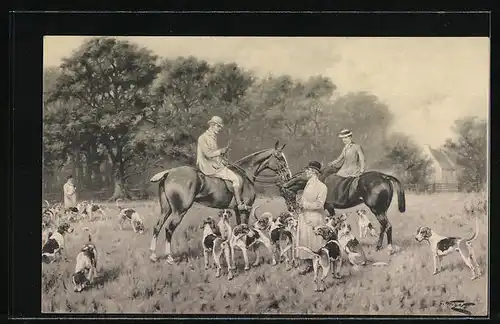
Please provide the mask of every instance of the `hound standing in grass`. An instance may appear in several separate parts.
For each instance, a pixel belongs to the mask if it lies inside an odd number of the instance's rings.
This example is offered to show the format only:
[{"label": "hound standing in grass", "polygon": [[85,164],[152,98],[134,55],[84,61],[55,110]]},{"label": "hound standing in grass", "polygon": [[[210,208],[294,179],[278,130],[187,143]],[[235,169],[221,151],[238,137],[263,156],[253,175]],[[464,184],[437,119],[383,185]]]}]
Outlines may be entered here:
[{"label": "hound standing in grass", "polygon": [[[219,277],[221,274],[222,267],[220,259],[225,247],[228,250],[229,250],[227,246],[223,245],[224,240],[220,234],[220,232],[214,219],[208,216],[203,222],[201,226],[203,230],[202,244],[204,257],[204,262],[205,270],[208,270],[209,266],[209,252],[212,256],[216,267],[216,277]],[[229,265],[229,251],[226,252],[226,261],[228,265],[228,271],[230,272]],[[219,215],[220,218],[224,217],[223,210]]]},{"label": "hound standing in grass", "polygon": [[121,199],[117,199],[116,201],[116,205],[119,210],[120,225],[120,229],[123,230],[123,223],[126,221],[130,221],[132,227],[134,232],[136,233],[143,234],[145,226],[143,221],[139,213],[135,210],[131,208],[125,208],[119,205],[119,201],[121,201]]},{"label": "hound standing in grass", "polygon": [[[277,264],[271,241],[269,237],[269,231],[271,223],[271,219],[272,215],[269,213],[263,213],[257,221],[251,226],[244,224],[240,224],[233,228],[229,243],[231,250],[233,269],[235,264],[234,255],[235,248],[238,247],[242,252],[245,264],[245,270],[250,269],[247,250],[253,249],[256,255],[256,259],[252,266],[259,266],[260,258],[258,250],[258,245],[262,243],[272,255],[272,266]],[[251,210],[249,218],[253,217],[257,219],[255,212],[258,207],[255,205]]]},{"label": "hound standing in grass", "polygon": [[[330,272],[332,262],[334,265],[333,273],[335,278],[341,278],[340,271],[342,264],[342,249],[339,243],[336,239],[336,234],[330,226],[322,225],[324,226],[318,226],[314,228],[314,233],[322,238],[326,243],[316,251],[314,251],[309,248],[301,246],[297,246],[297,249],[313,258],[312,259],[312,263],[314,274],[315,291],[325,291],[324,280]],[[318,277],[319,267],[323,268],[321,278]]]},{"label": "hound standing in grass", "polygon": [[360,238],[365,238],[369,234],[372,236],[376,237],[378,236],[375,230],[368,217],[367,212],[365,209],[360,209],[356,211],[356,213],[358,215],[358,219],[359,233]]},{"label": "hound standing in grass", "polygon": [[473,280],[481,276],[481,272],[471,245],[472,241],[477,238],[479,230],[479,220],[476,216],[476,229],[473,235],[467,239],[456,237],[448,237],[442,236],[436,233],[429,227],[418,227],[415,239],[419,242],[425,240],[430,243],[434,264],[434,275],[442,270],[441,261],[442,257],[454,251],[458,251],[466,265],[468,266],[472,273],[471,279]]},{"label": "hound standing in grass", "polygon": [[99,219],[102,220],[102,218],[106,216],[106,214],[102,207],[96,204],[92,201],[88,202],[89,201],[82,201],[80,204],[79,211],[80,209],[80,214],[83,215],[88,216],[90,221],[94,220],[93,219],[94,214],[98,214],[100,215]]},{"label": "hound standing in grass", "polygon": [[95,246],[92,242],[90,233],[87,242],[81,249],[76,259],[76,263],[74,273],[72,276],[72,281],[74,285],[74,292],[80,292],[88,286],[93,283],[94,278],[97,272],[97,251]]}]

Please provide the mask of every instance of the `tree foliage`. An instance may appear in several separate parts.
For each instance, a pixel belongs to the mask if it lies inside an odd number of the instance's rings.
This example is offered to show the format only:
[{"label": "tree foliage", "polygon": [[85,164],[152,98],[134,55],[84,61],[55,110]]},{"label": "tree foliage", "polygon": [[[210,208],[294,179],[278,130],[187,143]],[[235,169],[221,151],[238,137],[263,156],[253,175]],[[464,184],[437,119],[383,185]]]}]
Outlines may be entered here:
[{"label": "tree foliage", "polygon": [[271,147],[277,139],[287,143],[287,156],[292,169],[302,168],[312,158],[326,163],[337,157],[343,146],[337,135],[342,128],[352,128],[354,140],[362,145],[369,164],[384,155],[383,144],[393,118],[387,106],[373,94],[362,92],[336,96],[337,87],[332,79],[320,75],[301,80],[285,75],[259,77],[231,62],[212,64],[194,57],[159,58],[148,50],[126,41],[120,41],[106,36],[88,40],[56,69],[47,70],[45,75],[44,112],[44,164],[47,170],[53,170],[68,159],[84,157],[86,162],[97,164],[108,159],[113,167],[115,190],[113,197],[128,196],[126,183],[142,179],[150,168],[166,167],[173,164],[194,164],[196,139],[207,128],[207,120],[214,115],[220,115],[225,122],[220,145],[232,139],[230,159],[235,159],[263,148]]},{"label": "tree foliage", "polygon": [[453,129],[456,135],[456,139],[449,139],[444,146],[446,150],[456,157],[457,164],[460,166],[459,175],[459,183],[461,187],[468,191],[476,191],[480,190],[485,186],[487,179],[487,123],[485,119],[481,119],[473,116],[469,116],[455,121]]},{"label": "tree foliage", "polygon": [[391,166],[402,181],[407,184],[425,184],[429,177],[433,173],[432,162],[428,157],[426,157],[421,148],[409,137],[401,133],[393,133],[388,138],[385,145],[386,153],[384,158],[385,164],[391,165]]}]

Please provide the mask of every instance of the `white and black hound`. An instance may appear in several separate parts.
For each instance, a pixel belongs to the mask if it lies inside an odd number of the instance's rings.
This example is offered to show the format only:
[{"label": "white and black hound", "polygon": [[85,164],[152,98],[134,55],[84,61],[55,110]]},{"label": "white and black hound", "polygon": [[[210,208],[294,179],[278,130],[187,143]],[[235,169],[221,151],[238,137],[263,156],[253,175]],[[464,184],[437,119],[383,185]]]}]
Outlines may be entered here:
[{"label": "white and black hound", "polygon": [[341,247],[343,255],[345,255],[350,264],[357,270],[359,269],[359,265],[367,265],[367,259],[363,249],[359,242],[356,238],[352,233],[350,224],[346,222],[342,222],[339,227],[337,234],[337,240]]},{"label": "white and black hound", "polygon": [[83,201],[79,203],[78,210],[79,210],[81,215],[83,215],[88,216],[90,221],[94,220],[93,219],[94,214],[98,214],[100,215],[99,219],[102,220],[103,217],[106,217],[106,213],[102,207],[92,201]]},{"label": "white and black hound", "polygon": [[[227,244],[222,244],[226,241],[221,235],[218,225],[212,217],[207,217],[203,222],[201,226],[203,230],[202,244],[204,256],[204,262],[205,270],[209,269],[209,252],[212,256],[216,267],[216,277],[219,277],[221,274],[222,266],[220,262],[221,255],[225,250],[226,262],[228,266],[229,279],[232,279],[232,274],[230,270],[229,247]],[[225,218],[224,211],[219,212],[219,218],[220,226],[224,226],[223,222],[227,221],[227,214]]]},{"label": "white and black hound", "polygon": [[47,241],[45,243],[42,248],[42,262],[47,263],[51,263],[59,259],[62,256],[63,250],[66,257],[64,234],[73,232],[73,228],[71,227],[69,223],[63,223],[57,229],[56,233],[49,232]]},{"label": "white and black hound", "polygon": [[74,292],[80,292],[87,287],[92,284],[94,279],[97,272],[97,251],[95,246],[92,242],[90,233],[87,242],[81,249],[79,253],[76,258],[76,263],[74,272],[72,276],[72,281],[74,285]]},{"label": "white and black hound", "polygon": [[241,224],[233,228],[229,242],[233,267],[234,270],[235,266],[234,253],[236,247],[242,250],[245,264],[245,270],[249,270],[248,249],[253,249],[256,255],[256,259],[252,266],[258,266],[260,261],[257,245],[263,244],[272,255],[272,266],[277,264],[271,241],[268,233],[272,220],[272,214],[268,213],[264,213],[257,219],[255,212],[259,206],[254,205],[251,210],[249,218],[252,217],[258,220],[253,225]]},{"label": "white and black hound", "polygon": [[123,230],[123,223],[126,221],[130,221],[132,227],[134,232],[136,233],[143,234],[145,228],[144,223],[139,213],[135,210],[131,208],[125,208],[119,205],[119,201],[121,201],[121,199],[117,199],[116,201],[116,205],[119,210],[119,216],[120,220],[119,221],[120,229]]},{"label": "white and black hound", "polygon": [[[297,246],[297,248],[308,252],[313,258],[314,281],[315,285],[315,291],[325,291],[324,280],[328,275],[330,271],[332,262],[334,265],[333,274],[336,279],[341,278],[340,271],[342,264],[342,249],[339,243],[336,239],[336,232],[329,226],[324,225],[322,226],[318,226],[314,228],[314,233],[322,237],[327,243],[317,251],[313,251],[307,247]],[[318,278],[319,267],[323,268],[321,278]]]},{"label": "white and black hound", "polygon": [[434,269],[433,274],[435,275],[442,270],[441,261],[442,257],[454,251],[458,251],[466,265],[468,266],[472,273],[471,279],[473,280],[481,276],[481,272],[471,245],[472,241],[478,237],[479,229],[479,221],[476,216],[476,229],[473,235],[469,238],[465,239],[458,237],[448,237],[442,236],[436,233],[429,227],[418,227],[415,239],[420,242],[424,240],[428,241],[431,248],[434,265]]},{"label": "white and black hound", "polygon": [[291,266],[290,262],[295,262],[295,253],[294,245],[298,222],[294,217],[292,213],[288,212],[282,212],[271,225],[271,228],[269,232],[272,245],[277,247],[279,251],[279,255],[280,259],[284,254],[287,266]]},{"label": "white and black hound", "polygon": [[360,238],[365,238],[369,234],[374,237],[378,236],[376,231],[369,219],[367,213],[368,212],[364,209],[360,209],[356,211],[356,213],[358,215],[358,219],[359,233]]}]

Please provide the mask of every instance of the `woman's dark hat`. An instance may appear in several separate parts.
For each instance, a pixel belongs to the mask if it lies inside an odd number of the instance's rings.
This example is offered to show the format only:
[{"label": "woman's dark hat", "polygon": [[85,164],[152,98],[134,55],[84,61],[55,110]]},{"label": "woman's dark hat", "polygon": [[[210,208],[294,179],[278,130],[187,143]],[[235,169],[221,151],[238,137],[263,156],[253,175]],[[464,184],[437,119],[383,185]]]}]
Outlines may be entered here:
[{"label": "woman's dark hat", "polygon": [[320,172],[321,168],[321,163],[317,161],[311,161],[307,166],[307,168],[310,168],[315,170],[319,172]]}]

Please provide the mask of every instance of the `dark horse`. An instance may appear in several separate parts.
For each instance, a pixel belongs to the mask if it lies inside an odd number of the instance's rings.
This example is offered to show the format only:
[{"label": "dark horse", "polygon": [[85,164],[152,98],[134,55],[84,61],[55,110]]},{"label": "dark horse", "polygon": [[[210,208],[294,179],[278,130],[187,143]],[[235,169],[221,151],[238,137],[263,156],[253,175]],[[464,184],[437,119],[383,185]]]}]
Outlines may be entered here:
[{"label": "dark horse", "polygon": [[[344,209],[351,208],[363,203],[370,209],[380,223],[381,227],[376,250],[381,250],[385,232],[387,236],[388,249],[392,252],[392,226],[387,217],[387,211],[390,205],[393,195],[393,186],[397,188],[398,202],[398,208],[401,213],[405,212],[405,195],[403,186],[398,179],[390,175],[374,171],[366,172],[359,176],[358,182],[352,190],[349,188],[352,183],[354,178],[344,178],[330,172],[324,172],[329,170],[323,170],[319,178],[322,182],[326,184],[328,191],[324,207],[328,211],[330,215],[335,215],[335,208]],[[289,209],[293,210],[297,208],[295,196],[298,192],[304,188],[307,182],[307,178],[304,172],[299,172],[286,182],[279,184],[281,193],[285,200]]]},{"label": "dark horse", "polygon": [[[173,233],[195,201],[205,206],[220,209],[230,209],[235,212],[237,225],[241,223],[241,213],[243,213],[243,222],[248,224],[248,211],[240,212],[237,208],[233,193],[233,188],[230,182],[205,175],[195,168],[190,166],[181,166],[158,173],[151,178],[150,182],[159,182],[159,198],[161,210],[161,214],[153,230],[153,235],[150,247],[151,254],[150,259],[154,262],[158,260],[156,253],[156,246],[157,238],[162,228],[166,222],[165,232],[166,236],[165,251],[167,262],[172,264],[171,249],[171,240]],[[290,179],[291,173],[285,156],[282,151],[285,145],[279,147],[279,140],[274,148],[258,151],[239,160],[228,166],[232,170],[241,178],[242,188],[241,199],[249,206],[253,205],[256,195],[254,188],[254,182],[259,173],[267,169],[277,174],[279,180],[284,181]]]}]

